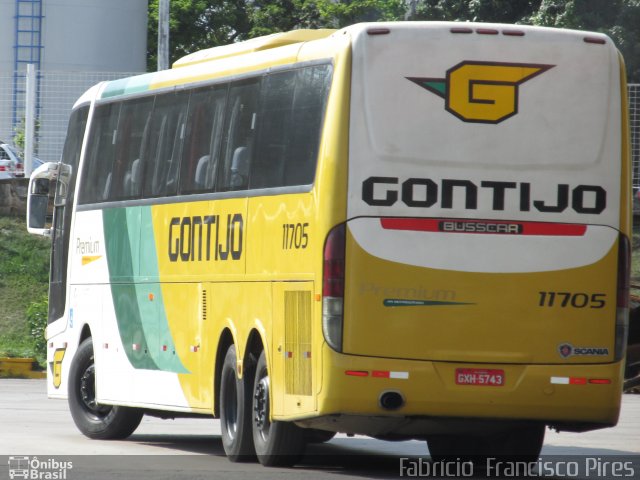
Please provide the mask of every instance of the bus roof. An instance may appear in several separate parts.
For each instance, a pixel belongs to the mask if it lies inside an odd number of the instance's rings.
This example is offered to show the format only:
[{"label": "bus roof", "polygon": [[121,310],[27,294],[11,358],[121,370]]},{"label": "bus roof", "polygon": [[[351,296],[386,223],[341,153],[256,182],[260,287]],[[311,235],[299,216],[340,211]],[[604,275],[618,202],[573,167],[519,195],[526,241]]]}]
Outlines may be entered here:
[{"label": "bus roof", "polygon": [[287,32],[277,33],[272,34],[255,38],[241,42],[211,48],[199,51],[185,56],[178,60],[173,64],[173,68],[177,68],[218,59],[234,56],[270,49],[292,44],[299,43],[325,38],[336,31],[332,29],[319,29],[315,30],[305,29],[300,29]]}]

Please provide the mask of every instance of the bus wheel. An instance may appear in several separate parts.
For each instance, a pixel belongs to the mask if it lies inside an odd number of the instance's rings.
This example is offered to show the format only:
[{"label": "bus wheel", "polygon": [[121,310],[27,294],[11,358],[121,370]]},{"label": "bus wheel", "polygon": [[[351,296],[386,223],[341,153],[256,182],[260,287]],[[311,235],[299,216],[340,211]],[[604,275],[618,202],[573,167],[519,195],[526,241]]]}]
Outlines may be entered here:
[{"label": "bus wheel", "polygon": [[86,436],[93,439],[123,439],[131,435],[141,422],[143,410],[119,406],[101,405],[96,402],[95,393],[95,369],[92,339],[88,338],[81,343],[75,355],[70,368],[68,390],[68,402],[71,415],[78,429]]},{"label": "bus wheel", "polygon": [[298,462],[304,454],[305,444],[304,430],[292,423],[288,422],[275,421],[271,422],[270,417],[270,383],[264,350],[260,356],[256,370],[253,392],[253,418],[252,425],[254,446],[259,462],[266,466],[291,466]]},{"label": "bus wheel", "polygon": [[231,345],[227,351],[222,367],[220,391],[220,419],[223,447],[228,458],[233,462],[249,461],[255,459],[255,455],[252,440],[250,407],[251,409],[251,383],[253,375],[253,370],[246,371],[242,379],[238,379],[236,372],[236,350],[235,345]]},{"label": "bus wheel", "polygon": [[489,457],[511,461],[532,462],[537,461],[544,441],[545,425],[527,425],[529,426],[512,427],[507,430],[491,434],[475,436],[469,435],[448,435],[429,437],[428,446],[432,460],[437,461],[470,461],[481,466],[486,465],[486,461]]}]

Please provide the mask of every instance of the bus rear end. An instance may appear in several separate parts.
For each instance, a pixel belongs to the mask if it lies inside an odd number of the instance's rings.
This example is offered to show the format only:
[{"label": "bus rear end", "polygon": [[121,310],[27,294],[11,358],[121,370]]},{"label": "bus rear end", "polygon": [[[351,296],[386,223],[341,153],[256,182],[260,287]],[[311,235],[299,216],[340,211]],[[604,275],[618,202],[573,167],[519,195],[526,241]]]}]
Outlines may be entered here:
[{"label": "bus rear end", "polygon": [[[630,198],[624,70],[620,56],[608,36],[581,32],[503,25],[410,23],[365,25],[352,28],[352,65],[347,220],[329,234],[325,248],[324,334],[329,347],[325,348],[321,413],[332,414],[315,425],[383,437],[427,437],[435,454],[462,448],[476,452],[492,432],[530,431],[528,453],[539,451],[546,425],[577,432],[616,424],[618,418],[627,317],[630,222]],[[503,446],[511,441],[502,434]]]}]

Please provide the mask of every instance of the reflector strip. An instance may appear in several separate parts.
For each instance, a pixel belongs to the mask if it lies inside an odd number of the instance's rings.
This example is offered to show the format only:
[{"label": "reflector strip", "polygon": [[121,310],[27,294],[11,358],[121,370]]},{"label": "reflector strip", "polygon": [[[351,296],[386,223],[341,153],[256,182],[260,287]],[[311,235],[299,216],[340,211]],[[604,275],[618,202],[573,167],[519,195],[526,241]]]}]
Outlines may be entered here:
[{"label": "reflector strip", "polygon": [[589,383],[592,384],[611,384],[611,380],[609,379],[589,379]]},{"label": "reflector strip", "polygon": [[587,383],[587,379],[582,377],[551,377],[550,383],[554,384],[577,385],[584,385]]},{"label": "reflector strip", "polygon": [[190,351],[194,353],[197,353],[199,350],[199,346],[190,346]]},{"label": "reflector strip", "polygon": [[374,370],[372,373],[372,377],[379,378],[405,379],[409,378],[409,372],[387,371],[378,371]]},{"label": "reflector strip", "polygon": [[303,357],[308,359],[311,358],[311,352],[304,352]]},{"label": "reflector strip", "polygon": [[553,384],[569,384],[569,378],[567,377],[551,377],[550,382]]},{"label": "reflector strip", "polygon": [[289,351],[288,351],[284,352],[285,359],[286,358],[292,358],[293,356],[293,352]]},{"label": "reflector strip", "polygon": [[345,374],[350,376],[365,377],[369,375],[369,372],[367,371],[354,371],[348,370],[344,372],[346,373]]},{"label": "reflector strip", "polygon": [[380,218],[382,229],[391,230],[416,231],[450,233],[485,234],[528,235],[537,236],[585,236],[587,225],[574,224],[527,222],[496,220],[444,219],[433,218]]},{"label": "reflector strip", "polygon": [[140,349],[140,345],[138,344],[132,344],[132,348],[134,351],[138,351]]}]

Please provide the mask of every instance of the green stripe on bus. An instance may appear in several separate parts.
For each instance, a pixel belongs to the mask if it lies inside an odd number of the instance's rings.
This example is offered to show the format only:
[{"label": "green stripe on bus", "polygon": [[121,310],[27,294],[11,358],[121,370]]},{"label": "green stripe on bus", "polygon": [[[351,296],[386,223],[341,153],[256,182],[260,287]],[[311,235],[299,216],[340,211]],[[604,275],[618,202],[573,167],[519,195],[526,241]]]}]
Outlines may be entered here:
[{"label": "green stripe on bus", "polygon": [[149,86],[152,82],[155,73],[150,73],[134,77],[116,80],[109,82],[106,86],[101,95],[101,98],[110,98],[122,95],[143,92],[149,90]]},{"label": "green stripe on bus", "polygon": [[147,263],[141,265],[154,265],[157,279],[157,259],[154,246],[151,252],[147,242],[142,245],[140,239],[140,228],[148,228],[150,223],[150,207],[109,208],[103,211],[103,223],[111,289],[119,333],[127,357],[134,368],[169,371],[179,373],[188,373],[175,353],[175,346],[171,336],[162,299],[162,293],[159,283],[133,283],[139,280],[142,253]]}]

